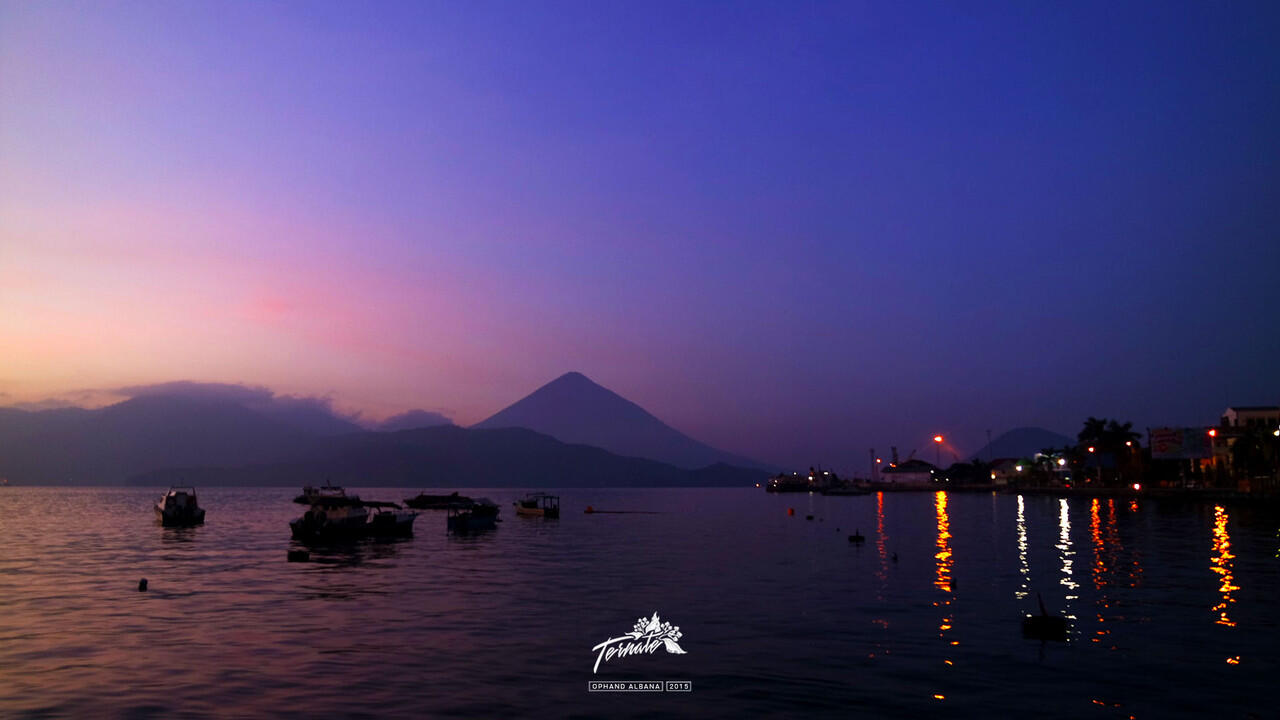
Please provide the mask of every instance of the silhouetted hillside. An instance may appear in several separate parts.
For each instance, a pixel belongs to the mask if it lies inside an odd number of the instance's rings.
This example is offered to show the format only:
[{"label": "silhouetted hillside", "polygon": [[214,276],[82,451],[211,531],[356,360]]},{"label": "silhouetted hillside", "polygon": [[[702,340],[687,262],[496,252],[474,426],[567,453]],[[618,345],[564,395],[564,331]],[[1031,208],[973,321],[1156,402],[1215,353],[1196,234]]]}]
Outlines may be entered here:
[{"label": "silhouetted hillside", "polygon": [[1003,433],[973,456],[975,458],[985,462],[993,458],[1016,458],[1033,456],[1043,448],[1059,448],[1075,444],[1075,439],[1038,427],[1020,427]]},{"label": "silhouetted hillside", "polygon": [[129,481],[142,484],[165,484],[176,476],[197,484],[276,485],[320,484],[326,480],[346,486],[465,487],[505,487],[722,486],[747,486],[765,479],[767,472],[720,465],[692,471],[645,459],[619,456],[595,447],[567,444],[551,437],[522,428],[468,429],[451,425],[388,433],[367,433],[331,438],[309,458],[299,461],[234,468],[174,468],[135,476]]},{"label": "silhouetted hillside", "polygon": [[531,394],[473,427],[479,429],[522,427],[546,434],[568,443],[580,443],[605,449],[620,455],[651,459],[686,468],[701,468],[717,463],[765,469],[762,464],[705,445],[668,426],[636,404],[595,383],[580,373],[570,372],[543,386]]},{"label": "silhouetted hillside", "polygon": [[[320,483],[326,478],[351,485],[576,486],[746,485],[759,481],[765,473],[720,465],[693,471],[650,460],[620,456],[596,447],[569,444],[524,428],[466,430],[450,424],[395,432],[355,431],[333,436],[330,431],[354,426],[337,417],[323,420],[328,408],[304,400],[264,403],[229,392],[199,392],[174,395],[146,393],[101,409],[62,409],[35,411],[0,407],[0,475],[18,483],[67,484],[173,483],[298,485]],[[428,414],[412,414],[403,421],[413,424],[436,420]]]}]

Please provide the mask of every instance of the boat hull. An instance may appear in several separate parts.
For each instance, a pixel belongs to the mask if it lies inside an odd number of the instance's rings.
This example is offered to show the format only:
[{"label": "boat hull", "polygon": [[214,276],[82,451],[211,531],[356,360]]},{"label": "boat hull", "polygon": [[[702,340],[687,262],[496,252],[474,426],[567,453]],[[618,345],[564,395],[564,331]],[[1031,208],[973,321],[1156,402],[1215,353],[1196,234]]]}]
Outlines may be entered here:
[{"label": "boat hull", "polygon": [[197,508],[191,511],[167,511],[157,504],[154,509],[158,520],[163,527],[187,527],[204,524],[205,509]]}]

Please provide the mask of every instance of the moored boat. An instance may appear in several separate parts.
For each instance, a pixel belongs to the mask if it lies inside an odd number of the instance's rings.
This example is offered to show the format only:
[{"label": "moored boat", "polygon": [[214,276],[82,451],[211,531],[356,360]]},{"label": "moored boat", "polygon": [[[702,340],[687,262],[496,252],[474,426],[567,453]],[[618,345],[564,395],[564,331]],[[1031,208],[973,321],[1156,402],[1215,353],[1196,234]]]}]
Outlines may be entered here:
[{"label": "moored boat", "polygon": [[543,493],[531,493],[524,498],[515,502],[515,512],[519,515],[550,518],[554,519],[559,517],[559,497]]},{"label": "moored boat", "polygon": [[412,536],[412,524],[418,513],[402,509],[398,504],[390,502],[364,501],[355,496],[319,497],[302,516],[290,522],[293,538],[304,541],[314,541],[366,537]]},{"label": "moored boat", "polygon": [[412,498],[407,498],[404,502],[406,506],[416,509],[436,509],[465,508],[475,502],[467,496],[462,496],[455,490],[452,494],[442,495],[437,495],[422,493]]},{"label": "moored boat", "polygon": [[301,494],[294,498],[293,502],[308,505],[312,504],[319,499],[323,498],[346,497],[344,488],[340,486],[333,486],[327,479],[325,485],[321,486],[304,486]]},{"label": "moored boat", "polygon": [[497,504],[486,498],[480,498],[468,505],[457,505],[449,507],[446,525],[448,532],[465,533],[492,529],[496,526],[497,518],[500,509]]},{"label": "moored boat", "polygon": [[206,511],[198,506],[197,496],[193,487],[185,486],[172,486],[153,507],[160,525],[167,527],[186,527],[203,524]]}]

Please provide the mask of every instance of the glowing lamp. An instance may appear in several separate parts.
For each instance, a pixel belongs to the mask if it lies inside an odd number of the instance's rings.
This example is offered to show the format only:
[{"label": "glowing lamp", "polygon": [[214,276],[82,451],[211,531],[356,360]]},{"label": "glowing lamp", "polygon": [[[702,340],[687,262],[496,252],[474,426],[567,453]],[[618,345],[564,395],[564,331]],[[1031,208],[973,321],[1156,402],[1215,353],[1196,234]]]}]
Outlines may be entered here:
[{"label": "glowing lamp", "polygon": [[1210,429],[1207,434],[1211,437],[1216,437],[1216,429]]},{"label": "glowing lamp", "polygon": [[932,440],[936,443],[942,443],[944,439],[943,436],[939,435],[935,435]]},{"label": "glowing lamp", "polygon": [[1095,447],[1093,446],[1089,446],[1086,450],[1090,453],[1094,453],[1095,451]]},{"label": "glowing lamp", "polygon": [[1132,486],[1135,491],[1140,491],[1141,487],[1140,483],[1134,483]]},{"label": "glowing lamp", "polygon": [[1017,472],[1022,472],[1023,468],[1023,466],[1021,465],[1016,465],[1015,468]]},{"label": "glowing lamp", "polygon": [[1065,458],[1059,458],[1057,462],[1059,466],[1065,466],[1067,462]]}]

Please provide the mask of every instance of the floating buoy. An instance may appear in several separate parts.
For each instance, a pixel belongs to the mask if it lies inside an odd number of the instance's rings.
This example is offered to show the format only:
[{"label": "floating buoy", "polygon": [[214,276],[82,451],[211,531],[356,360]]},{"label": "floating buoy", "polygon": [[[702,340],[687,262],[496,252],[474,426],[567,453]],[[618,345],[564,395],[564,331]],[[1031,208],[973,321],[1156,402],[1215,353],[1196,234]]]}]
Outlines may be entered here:
[{"label": "floating buoy", "polygon": [[139,580],[138,587],[138,591],[143,592],[147,590],[148,584],[148,580],[144,578]]},{"label": "floating buoy", "polygon": [[309,560],[309,552],[305,550],[289,550],[287,554],[287,558],[289,562],[305,562]]},{"label": "floating buoy", "polygon": [[593,513],[595,511],[594,510],[593,506],[588,505],[585,509],[584,513],[589,514]]},{"label": "floating buoy", "polygon": [[811,515],[806,515],[806,520],[808,520],[812,521],[814,518],[814,516],[810,514]]},{"label": "floating buoy", "polygon": [[855,529],[855,534],[848,536],[848,540],[850,543],[859,544],[863,543],[865,541],[865,537],[861,534],[859,529]]},{"label": "floating buoy", "polygon": [[788,508],[787,512],[788,516],[794,516],[795,512],[794,508]]},{"label": "floating buoy", "polygon": [[896,552],[895,551],[892,555],[892,561],[895,563],[899,562],[898,561],[898,556]]}]

